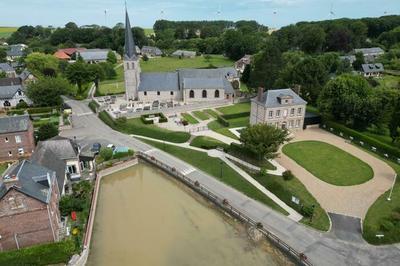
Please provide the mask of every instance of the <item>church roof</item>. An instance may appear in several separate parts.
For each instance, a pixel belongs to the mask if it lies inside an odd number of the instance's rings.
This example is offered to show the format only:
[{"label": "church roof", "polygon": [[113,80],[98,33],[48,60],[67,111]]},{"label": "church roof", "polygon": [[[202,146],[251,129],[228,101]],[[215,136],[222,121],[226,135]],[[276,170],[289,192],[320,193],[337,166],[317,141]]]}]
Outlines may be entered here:
[{"label": "church roof", "polygon": [[124,53],[124,57],[128,59],[132,59],[136,57],[137,55],[135,48],[135,43],[134,41],[130,23],[129,16],[127,10],[126,10],[125,29],[125,40]]},{"label": "church roof", "polygon": [[140,78],[140,82],[139,86],[138,91],[178,91],[179,89],[178,78],[178,74],[175,72],[165,72],[163,73],[141,73]]}]

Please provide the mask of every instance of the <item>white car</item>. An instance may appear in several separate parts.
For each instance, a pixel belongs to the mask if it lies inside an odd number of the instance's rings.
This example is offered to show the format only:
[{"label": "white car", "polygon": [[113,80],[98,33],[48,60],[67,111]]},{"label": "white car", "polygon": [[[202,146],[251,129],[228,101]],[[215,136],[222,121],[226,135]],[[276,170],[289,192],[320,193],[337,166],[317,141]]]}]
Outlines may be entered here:
[{"label": "white car", "polygon": [[107,147],[108,148],[112,149],[114,152],[115,147],[116,148],[114,144],[108,144]]}]

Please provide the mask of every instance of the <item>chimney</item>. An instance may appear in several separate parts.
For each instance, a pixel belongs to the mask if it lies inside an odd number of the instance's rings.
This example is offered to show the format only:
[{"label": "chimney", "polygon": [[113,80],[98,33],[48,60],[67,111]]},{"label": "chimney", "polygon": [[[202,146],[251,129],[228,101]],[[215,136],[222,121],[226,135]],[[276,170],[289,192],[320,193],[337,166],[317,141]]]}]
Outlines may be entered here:
[{"label": "chimney", "polygon": [[258,89],[257,99],[260,103],[261,101],[262,103],[263,97],[264,88],[260,87]]},{"label": "chimney", "polygon": [[2,178],[4,180],[2,180],[4,184],[6,187],[6,189],[8,189],[13,186],[15,186],[13,185],[19,186],[19,181],[18,177],[14,174],[10,175],[7,175]]}]

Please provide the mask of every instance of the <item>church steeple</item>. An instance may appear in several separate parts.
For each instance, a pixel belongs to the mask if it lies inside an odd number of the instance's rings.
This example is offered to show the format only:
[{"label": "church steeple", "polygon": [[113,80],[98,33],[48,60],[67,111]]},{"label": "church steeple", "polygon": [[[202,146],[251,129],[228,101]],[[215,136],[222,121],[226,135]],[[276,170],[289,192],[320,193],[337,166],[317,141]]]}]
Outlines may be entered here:
[{"label": "church steeple", "polygon": [[128,59],[132,59],[137,56],[136,51],[135,43],[134,41],[130,23],[128,12],[126,8],[125,9],[126,13],[125,24],[125,38],[124,57],[126,57]]}]

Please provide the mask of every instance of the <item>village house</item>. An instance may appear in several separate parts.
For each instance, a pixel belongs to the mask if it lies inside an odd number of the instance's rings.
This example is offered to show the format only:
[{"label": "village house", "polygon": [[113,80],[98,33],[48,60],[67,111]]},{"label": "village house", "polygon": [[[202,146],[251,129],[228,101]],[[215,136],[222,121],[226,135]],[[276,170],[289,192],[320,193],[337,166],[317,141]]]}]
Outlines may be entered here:
[{"label": "village house", "polygon": [[15,78],[17,75],[15,70],[10,64],[6,63],[0,63],[0,73],[5,73],[6,77],[11,78]]},{"label": "village house", "polygon": [[244,55],[242,58],[235,62],[235,68],[238,72],[243,73],[245,69],[246,66],[251,64],[251,55]]},{"label": "village house", "polygon": [[60,196],[58,180],[55,172],[34,162],[26,160],[22,160],[9,167],[0,180],[0,251],[18,249],[38,244],[60,241],[60,236],[61,221],[59,209],[59,202]]},{"label": "village house", "polygon": [[194,51],[181,50],[177,50],[170,55],[174,57],[189,58],[195,58],[196,56],[196,52]]},{"label": "village house", "polygon": [[141,54],[144,56],[145,55],[149,57],[158,57],[162,55],[163,53],[158,47],[148,46],[143,46],[141,50]]},{"label": "village house", "polygon": [[252,125],[260,123],[264,123],[284,129],[295,130],[302,130],[304,123],[307,102],[299,96],[291,89],[286,89],[268,90],[267,92],[263,92],[263,88],[259,88],[257,97],[251,100],[251,105],[250,124]]},{"label": "village house", "polygon": [[108,53],[112,50],[108,49],[88,49],[81,51],[77,51],[75,57],[76,55],[76,59],[79,56],[81,56],[83,60],[87,63],[92,64],[94,64],[102,62],[106,62],[108,57]]},{"label": "village house", "polygon": [[59,59],[62,60],[66,60],[68,61],[72,59],[73,55],[77,52],[83,51],[87,49],[85,48],[64,48],[62,49],[58,49],[53,55]]},{"label": "village house", "polygon": [[20,78],[23,85],[25,86],[32,82],[34,82],[38,79],[27,69],[24,69],[18,77]]},{"label": "village house", "polygon": [[16,60],[24,55],[25,50],[29,47],[28,46],[24,44],[17,44],[13,45],[9,45],[8,48],[8,49],[6,52],[6,58],[8,61],[12,61]]},{"label": "village house", "polygon": [[28,115],[22,115],[20,116],[12,116],[0,117],[0,161],[11,161],[20,159],[31,155],[35,147],[34,136],[34,131],[33,126],[30,120]]},{"label": "village house", "polygon": [[2,78],[4,79],[0,79],[0,109],[14,107],[19,103],[22,102],[27,102],[25,103],[30,104],[32,103],[26,94],[26,88],[22,83],[21,79],[19,78]]},{"label": "village house", "polygon": [[384,71],[384,68],[382,64],[380,63],[376,63],[374,64],[362,64],[362,73],[364,77],[380,77]]},{"label": "village house", "polygon": [[366,62],[368,63],[372,63],[380,56],[384,54],[384,50],[382,48],[378,47],[373,47],[369,48],[366,48],[354,49],[354,52],[357,53],[362,53]]}]

